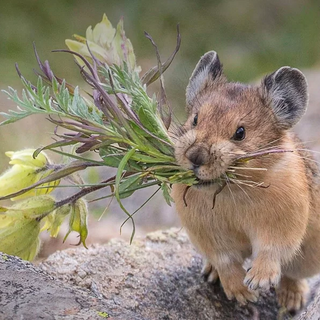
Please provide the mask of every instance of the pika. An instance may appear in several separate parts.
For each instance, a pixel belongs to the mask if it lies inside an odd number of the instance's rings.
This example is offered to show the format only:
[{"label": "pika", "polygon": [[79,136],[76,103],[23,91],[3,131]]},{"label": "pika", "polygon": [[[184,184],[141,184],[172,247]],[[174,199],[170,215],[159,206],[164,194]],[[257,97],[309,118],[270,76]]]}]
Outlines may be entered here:
[{"label": "pika", "polygon": [[[186,91],[186,105],[188,119],[175,135],[175,156],[178,164],[184,168],[193,170],[199,182],[190,188],[182,184],[174,185],[172,191],[178,213],[191,241],[204,258],[203,274],[207,276],[208,282],[214,282],[219,278],[227,298],[236,300],[242,304],[257,301],[259,289],[267,290],[272,286],[276,287],[278,303],[291,311],[298,311],[306,304],[309,290],[306,279],[320,272],[320,215],[319,170],[311,154],[291,130],[305,112],[308,103],[307,84],[305,77],[298,69],[283,67],[263,79],[260,85],[254,86],[228,82],[222,71],[222,66],[216,52],[210,51],[201,58],[191,76]],[[252,263],[245,271],[243,264],[248,257]]]}]

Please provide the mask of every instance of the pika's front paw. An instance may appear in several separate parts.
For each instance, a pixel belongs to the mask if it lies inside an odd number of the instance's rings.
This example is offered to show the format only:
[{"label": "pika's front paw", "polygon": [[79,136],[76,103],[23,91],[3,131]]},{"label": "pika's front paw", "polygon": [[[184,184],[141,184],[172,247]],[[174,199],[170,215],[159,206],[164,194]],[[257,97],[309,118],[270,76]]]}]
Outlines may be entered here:
[{"label": "pika's front paw", "polygon": [[210,283],[216,283],[218,279],[219,278],[218,273],[214,266],[210,263],[206,261],[204,263],[201,271],[201,275],[205,277],[206,281]]},{"label": "pika's front paw", "polygon": [[289,311],[298,311],[303,308],[306,303],[309,291],[309,287],[307,281],[303,279],[297,280],[288,278],[284,276],[281,280],[279,288],[277,289],[277,293],[278,301],[279,305],[285,307]]},{"label": "pika's front paw", "polygon": [[237,264],[230,265],[222,269],[218,269],[219,277],[225,293],[228,299],[230,300],[234,298],[242,305],[246,304],[248,301],[255,302],[258,300],[258,291],[253,291],[247,288],[243,283],[244,275],[245,275],[245,271],[240,263]]},{"label": "pika's front paw", "polygon": [[268,290],[269,288],[277,285],[280,279],[281,273],[280,264],[270,262],[269,264],[258,263],[254,261],[252,268],[248,270],[243,283],[251,290],[255,290],[259,289]]},{"label": "pika's front paw", "polygon": [[223,283],[222,284],[226,295],[229,300],[235,298],[241,305],[245,305],[248,301],[255,302],[258,300],[258,293],[257,291],[253,291],[244,286],[241,279],[235,279],[231,277],[231,278]]}]

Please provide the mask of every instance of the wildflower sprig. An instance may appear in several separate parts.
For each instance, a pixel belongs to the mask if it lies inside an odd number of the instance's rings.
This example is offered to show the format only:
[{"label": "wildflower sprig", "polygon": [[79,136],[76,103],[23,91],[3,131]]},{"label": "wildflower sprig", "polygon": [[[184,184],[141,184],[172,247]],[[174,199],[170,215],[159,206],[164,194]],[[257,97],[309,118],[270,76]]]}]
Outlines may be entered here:
[{"label": "wildflower sprig", "polygon": [[[163,85],[162,74],[168,68],[180,46],[180,36],[178,31],[176,48],[168,60],[162,63],[156,46],[151,37],[147,35],[156,50],[158,63],[140,78],[141,67],[137,66],[131,42],[126,38],[121,20],[115,30],[104,14],[102,21],[93,28],[89,27],[86,33],[86,38],[76,35],[74,40],[66,40],[68,49],[55,51],[71,53],[75,58],[81,74],[92,90],[82,89],[56,76],[52,70],[48,61],[42,62],[36,50],[35,54],[40,70],[37,81],[35,85],[23,77],[18,67],[16,67],[24,88],[20,97],[15,89],[9,88],[6,92],[9,98],[16,103],[18,109],[0,113],[5,120],[0,125],[12,123],[34,114],[47,114],[49,120],[56,125],[53,143],[28,152],[28,158],[16,165],[25,168],[28,163],[34,165],[46,157],[42,150],[51,150],[71,159],[68,163],[44,165],[42,170],[32,168],[34,176],[23,185],[13,176],[10,182],[15,187],[9,192],[2,193],[0,184],[0,200],[9,199],[15,200],[27,196],[26,201],[30,201],[33,206],[20,202],[10,207],[3,207],[0,217],[0,250],[29,259],[34,257],[39,247],[38,236],[41,231],[48,230],[52,236],[57,236],[61,224],[64,219],[69,218],[69,232],[74,231],[79,232],[80,242],[84,244],[88,231],[86,219],[87,215],[87,206],[83,197],[97,190],[108,187],[111,193],[105,197],[115,197],[133,225],[132,240],[135,230],[133,214],[129,213],[123,205],[121,200],[132,195],[137,190],[157,185],[162,192],[167,203],[171,204],[170,189],[172,184],[179,183],[190,185],[197,183],[193,172],[184,170],[175,163],[173,144],[168,133],[171,119],[170,110]],[[91,166],[104,166],[117,168],[117,174],[91,187],[81,183],[75,184],[80,190],[66,199],[56,200],[47,194],[59,185],[61,179],[68,177]],[[150,97],[147,92],[147,86],[159,78],[161,91],[159,102],[155,95]],[[91,160],[84,152],[98,152],[101,160]],[[29,237],[28,245],[22,246],[24,237]],[[48,197],[49,208],[44,202],[44,196]],[[17,248],[13,245],[14,241],[22,244]],[[20,232],[24,228],[28,230],[28,235]],[[0,179],[6,178],[6,172]],[[64,128],[61,134],[59,128]]]}]

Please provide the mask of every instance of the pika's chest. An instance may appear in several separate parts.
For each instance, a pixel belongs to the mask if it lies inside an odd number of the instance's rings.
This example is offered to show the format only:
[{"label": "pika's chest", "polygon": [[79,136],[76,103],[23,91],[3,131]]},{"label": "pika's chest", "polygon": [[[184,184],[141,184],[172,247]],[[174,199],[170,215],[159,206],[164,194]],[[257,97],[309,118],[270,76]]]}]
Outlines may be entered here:
[{"label": "pika's chest", "polygon": [[183,225],[189,230],[198,230],[198,232],[214,234],[218,236],[220,235],[233,234],[236,238],[248,237],[250,233],[250,226],[252,222],[252,218],[256,215],[255,211],[259,211],[259,207],[254,203],[249,194],[234,192],[227,188],[223,190],[219,193],[213,188],[207,192],[202,192],[204,190],[190,189],[186,192],[186,188],[182,186],[174,186],[172,194],[175,201],[177,210]]},{"label": "pika's chest", "polygon": [[216,196],[215,205],[213,209],[213,200],[212,193],[207,194],[194,190],[190,190],[182,200],[181,196],[185,195],[182,187],[175,187],[172,194],[175,200],[178,213],[182,224],[188,233],[191,240],[200,251],[209,252],[214,249],[217,250],[234,250],[236,247],[239,251],[250,252],[251,248],[251,226],[246,222],[243,214],[247,207],[248,203],[244,201],[237,205],[236,199],[229,198],[227,193],[223,191]]}]

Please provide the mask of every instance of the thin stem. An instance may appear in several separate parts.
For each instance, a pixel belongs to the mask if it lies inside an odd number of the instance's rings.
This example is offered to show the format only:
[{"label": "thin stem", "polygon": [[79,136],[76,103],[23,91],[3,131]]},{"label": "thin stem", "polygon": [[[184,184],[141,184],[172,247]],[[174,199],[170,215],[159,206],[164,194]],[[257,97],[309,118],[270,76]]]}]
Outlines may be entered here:
[{"label": "thin stem", "polygon": [[[56,209],[70,203],[74,203],[75,202],[79,199],[83,197],[88,194],[98,190],[106,187],[108,183],[115,180],[116,176],[114,176],[110,178],[101,182],[103,184],[89,187],[87,187],[83,189],[77,193],[71,196],[56,203],[55,208]],[[130,176],[134,174],[135,173],[130,172],[126,172],[123,176],[122,178]]]}]

